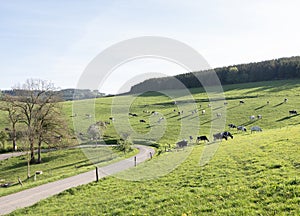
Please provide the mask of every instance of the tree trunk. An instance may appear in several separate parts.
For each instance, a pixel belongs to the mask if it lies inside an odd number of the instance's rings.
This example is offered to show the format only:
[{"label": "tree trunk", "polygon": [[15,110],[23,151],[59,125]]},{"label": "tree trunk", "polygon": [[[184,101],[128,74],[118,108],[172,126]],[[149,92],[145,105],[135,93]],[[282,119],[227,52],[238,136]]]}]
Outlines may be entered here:
[{"label": "tree trunk", "polygon": [[[29,180],[30,176],[30,160],[31,162],[30,158],[28,158],[27,158],[27,177]],[[29,157],[30,153],[28,150],[28,157]]]},{"label": "tree trunk", "polygon": [[29,138],[30,148],[30,161],[31,165],[33,163],[35,163],[34,147],[34,141],[33,137],[30,136]]},{"label": "tree trunk", "polygon": [[38,146],[38,152],[37,150],[38,156],[37,163],[40,164],[41,162],[41,141],[39,141]]},{"label": "tree trunk", "polygon": [[13,147],[13,151],[17,151],[17,146],[16,139],[17,141],[16,131],[17,130],[13,129],[12,137]]}]

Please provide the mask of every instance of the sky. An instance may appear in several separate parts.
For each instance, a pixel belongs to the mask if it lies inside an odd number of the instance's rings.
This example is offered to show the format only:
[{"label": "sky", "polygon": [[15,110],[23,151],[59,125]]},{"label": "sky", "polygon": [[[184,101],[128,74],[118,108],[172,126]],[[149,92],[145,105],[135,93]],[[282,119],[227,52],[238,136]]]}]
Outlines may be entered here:
[{"label": "sky", "polygon": [[[24,83],[26,79],[33,78],[52,81],[59,88],[76,88],[81,75],[90,62],[100,53],[111,46],[125,40],[143,36],[160,36],[174,39],[186,44],[196,50],[207,61],[211,68],[299,55],[300,43],[299,13],[300,1],[294,0],[201,0],[195,1],[187,0],[183,1],[175,0],[113,0],[109,1],[93,0],[54,0],[50,1],[30,0],[1,0],[0,5],[0,68],[1,74],[0,89],[10,89],[14,86]],[[149,58],[132,61],[118,67],[97,87],[101,92],[110,93],[117,93],[121,88],[126,90],[125,84],[139,82],[155,73],[161,73],[165,75],[173,75],[187,72],[185,68],[173,63],[160,59],[153,59]]]}]

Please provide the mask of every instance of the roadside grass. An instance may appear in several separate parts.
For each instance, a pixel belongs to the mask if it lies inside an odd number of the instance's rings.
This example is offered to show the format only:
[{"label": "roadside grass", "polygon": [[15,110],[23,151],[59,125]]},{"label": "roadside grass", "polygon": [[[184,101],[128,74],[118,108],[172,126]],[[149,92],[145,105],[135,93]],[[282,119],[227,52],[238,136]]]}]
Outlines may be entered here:
[{"label": "roadside grass", "polygon": [[[162,177],[146,181],[128,181],[115,177],[108,177],[101,180],[97,183],[92,183],[67,190],[55,196],[40,202],[31,207],[15,211],[9,215],[37,215],[41,214],[54,215],[60,214],[71,215],[213,215],[300,215],[300,159],[299,155],[300,149],[300,139],[299,135],[300,125],[278,129],[270,129],[261,133],[249,134],[242,134],[235,136],[233,140],[224,141],[220,144],[217,152],[209,163],[204,166],[199,166],[199,162],[204,145],[196,145],[187,159],[169,174]],[[150,160],[128,171],[132,175],[140,172],[156,160]]]},{"label": "roadside grass", "polygon": [[[79,148],[57,150],[45,153],[43,153],[42,162],[41,164],[34,164],[30,165],[31,178],[27,179],[27,155],[15,157],[0,161],[0,184],[9,183],[13,184],[9,187],[0,187],[0,196],[3,196],[50,182],[51,182],[92,170],[97,166],[104,166],[132,156],[137,153],[136,148],[131,152],[125,154],[112,149],[111,147],[101,147],[97,148],[86,148],[83,150]],[[34,181],[34,175],[36,171],[41,171],[44,173],[36,176],[36,181]],[[22,179],[23,187],[18,182],[18,177]]]}]

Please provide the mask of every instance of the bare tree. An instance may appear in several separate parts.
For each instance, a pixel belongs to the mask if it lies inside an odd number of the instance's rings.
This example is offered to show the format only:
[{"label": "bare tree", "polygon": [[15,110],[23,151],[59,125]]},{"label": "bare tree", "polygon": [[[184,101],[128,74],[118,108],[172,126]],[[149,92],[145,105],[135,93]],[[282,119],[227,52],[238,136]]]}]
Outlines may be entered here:
[{"label": "bare tree", "polygon": [[64,138],[65,142],[69,141],[69,132],[68,127],[64,118],[62,117],[61,108],[58,104],[59,103],[50,103],[45,106],[43,110],[41,110],[39,117],[36,119],[35,124],[37,144],[38,149],[37,150],[38,156],[37,163],[41,163],[41,149],[42,143],[46,143],[48,146],[53,145],[60,144]]},{"label": "bare tree", "polygon": [[8,117],[11,125],[11,128],[9,132],[11,140],[12,140],[13,151],[16,151],[17,149],[17,131],[16,126],[20,119],[20,113],[17,107],[13,105],[15,104],[13,102],[14,98],[12,96],[6,95],[4,96],[3,97],[3,102],[1,105],[0,109],[7,112],[8,113]]},{"label": "bare tree", "polygon": [[[55,104],[59,102],[56,90],[53,83],[47,81],[36,79],[29,79],[21,86],[17,87],[13,89],[16,95],[11,102],[13,107],[18,109],[19,116],[18,121],[26,125],[26,129],[27,131],[26,135],[29,143],[30,149],[30,163],[35,162],[35,153],[34,155],[35,147],[35,139],[38,134],[38,140],[41,134],[47,133],[40,131],[46,129],[40,125],[45,125],[46,119],[49,115],[55,108]],[[41,161],[39,157],[39,162]],[[40,151],[39,154],[40,157]]]}]

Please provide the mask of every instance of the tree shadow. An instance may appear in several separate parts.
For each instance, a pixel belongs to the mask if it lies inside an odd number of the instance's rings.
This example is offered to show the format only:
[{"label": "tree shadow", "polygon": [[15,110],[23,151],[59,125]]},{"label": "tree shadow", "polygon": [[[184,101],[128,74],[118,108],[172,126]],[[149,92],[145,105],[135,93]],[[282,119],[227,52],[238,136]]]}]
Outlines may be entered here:
[{"label": "tree shadow", "polygon": [[[78,165],[78,166],[75,165],[82,163],[88,162],[91,160],[85,159],[87,160],[83,160],[72,163],[67,164],[59,166],[57,166],[50,169],[54,170],[64,168],[66,168],[72,166],[76,166],[78,168],[79,168],[79,166],[83,167],[82,166],[84,165]],[[87,166],[89,166],[93,164],[91,163],[86,163],[88,164],[84,164]]]}]

